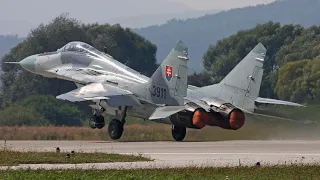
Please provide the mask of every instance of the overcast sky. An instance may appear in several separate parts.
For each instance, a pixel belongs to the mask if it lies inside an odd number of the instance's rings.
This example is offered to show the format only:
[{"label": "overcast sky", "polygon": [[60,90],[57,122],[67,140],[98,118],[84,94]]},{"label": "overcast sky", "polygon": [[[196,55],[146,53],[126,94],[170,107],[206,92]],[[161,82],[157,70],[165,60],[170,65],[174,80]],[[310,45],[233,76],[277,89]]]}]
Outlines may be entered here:
[{"label": "overcast sky", "polygon": [[17,34],[25,37],[31,28],[35,28],[41,23],[46,23],[62,13],[68,12],[72,18],[73,17],[84,22],[88,22],[111,23],[109,24],[119,23],[123,26],[130,27],[138,27],[163,23],[167,20],[176,16],[179,17],[191,17],[203,15],[208,11],[218,9],[226,9],[273,2],[275,0],[92,0],[88,1],[82,0],[0,0],[0,34]]},{"label": "overcast sky", "polygon": [[264,4],[269,3],[274,1],[276,0],[170,0],[177,2],[182,3],[186,5],[195,9],[201,10],[218,9],[228,9],[233,8],[242,7],[250,5]]}]

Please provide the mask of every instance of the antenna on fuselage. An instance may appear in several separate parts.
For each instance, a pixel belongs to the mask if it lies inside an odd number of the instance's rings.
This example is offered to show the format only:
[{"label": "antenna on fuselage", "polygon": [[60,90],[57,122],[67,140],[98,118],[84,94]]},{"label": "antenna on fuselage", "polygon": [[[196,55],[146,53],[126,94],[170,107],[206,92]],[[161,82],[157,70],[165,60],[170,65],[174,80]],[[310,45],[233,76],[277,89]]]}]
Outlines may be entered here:
[{"label": "antenna on fuselage", "polygon": [[107,52],[107,47],[105,46],[103,46],[103,50],[106,54]]}]

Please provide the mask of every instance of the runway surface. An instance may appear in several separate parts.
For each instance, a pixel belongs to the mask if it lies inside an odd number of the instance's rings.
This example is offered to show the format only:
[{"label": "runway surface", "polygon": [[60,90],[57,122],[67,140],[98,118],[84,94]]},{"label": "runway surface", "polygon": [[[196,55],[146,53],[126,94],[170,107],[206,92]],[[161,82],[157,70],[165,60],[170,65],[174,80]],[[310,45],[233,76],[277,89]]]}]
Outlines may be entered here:
[{"label": "runway surface", "polygon": [[[91,169],[122,169],[145,168],[158,168],[175,167],[198,166],[212,166],[216,167],[229,166],[254,166],[256,162],[260,162],[262,166],[267,165],[294,164],[312,164],[320,162],[320,141],[236,141],[214,142],[124,142],[82,141],[5,141],[0,141],[0,146],[2,149],[5,145],[13,150],[28,151],[55,151],[55,147],[60,147],[61,151],[65,152],[69,152],[73,150],[76,152],[102,152],[126,154],[139,154],[155,159],[151,162],[107,163],[69,164],[51,164],[21,165],[10,168],[27,168],[36,169],[40,168],[51,169],[74,168]],[[0,169],[5,169],[8,167],[0,167]]]}]

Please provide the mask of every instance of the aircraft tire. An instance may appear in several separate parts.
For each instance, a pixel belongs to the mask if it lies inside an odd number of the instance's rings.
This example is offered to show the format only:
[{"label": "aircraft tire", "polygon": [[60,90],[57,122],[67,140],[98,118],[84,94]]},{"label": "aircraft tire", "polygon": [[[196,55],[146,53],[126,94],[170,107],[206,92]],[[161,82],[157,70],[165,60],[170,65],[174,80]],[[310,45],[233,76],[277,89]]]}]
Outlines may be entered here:
[{"label": "aircraft tire", "polygon": [[98,115],[97,117],[96,115],[96,121],[94,122],[96,122],[95,126],[97,127],[95,128],[102,129],[105,125],[105,121],[103,116],[102,115]]},{"label": "aircraft tire", "polygon": [[173,125],[172,128],[172,137],[177,141],[181,141],[185,138],[186,132],[186,127],[181,127]]},{"label": "aircraft tire", "polygon": [[89,124],[90,128],[94,129],[98,128],[96,126],[95,120],[95,116],[92,116],[89,121]]},{"label": "aircraft tire", "polygon": [[117,119],[112,119],[109,124],[108,128],[108,132],[111,139],[115,140],[120,139],[121,135],[122,137],[123,129],[123,124]]}]

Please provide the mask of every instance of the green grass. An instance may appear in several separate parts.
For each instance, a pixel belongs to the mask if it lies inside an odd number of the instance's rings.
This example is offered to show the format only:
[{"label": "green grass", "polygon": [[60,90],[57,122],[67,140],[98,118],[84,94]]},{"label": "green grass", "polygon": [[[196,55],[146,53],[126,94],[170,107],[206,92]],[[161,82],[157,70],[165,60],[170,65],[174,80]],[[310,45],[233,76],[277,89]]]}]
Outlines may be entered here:
[{"label": "green grass", "polygon": [[41,170],[6,170],[0,172],[0,177],[7,180],[12,179],[14,180],[19,179],[25,179],[40,180],[47,179],[45,180],[54,179],[79,179],[83,180],[88,179],[88,180],[97,179],[154,179],[154,180],[161,179],[176,179],[174,180],[183,179],[224,179],[222,180],[228,179],[233,180],[242,179],[246,180],[249,179],[262,180],[297,179],[305,180],[312,179],[320,179],[320,166],[277,166],[273,167],[246,167],[224,168],[190,168],[168,169],[157,169],[135,170],[55,170],[51,171]]},{"label": "green grass", "polygon": [[48,163],[48,164],[52,163],[58,164],[62,163],[66,164],[71,163],[69,164],[88,163],[96,163],[119,162],[129,162],[146,161],[150,161],[150,159],[140,156],[128,155],[112,154],[96,152],[94,153],[88,153],[76,152],[73,154],[70,153],[70,157],[66,157],[67,153],[59,152],[61,153],[53,152],[21,152],[9,150],[0,150],[0,165],[5,166],[24,164],[44,164]]}]

